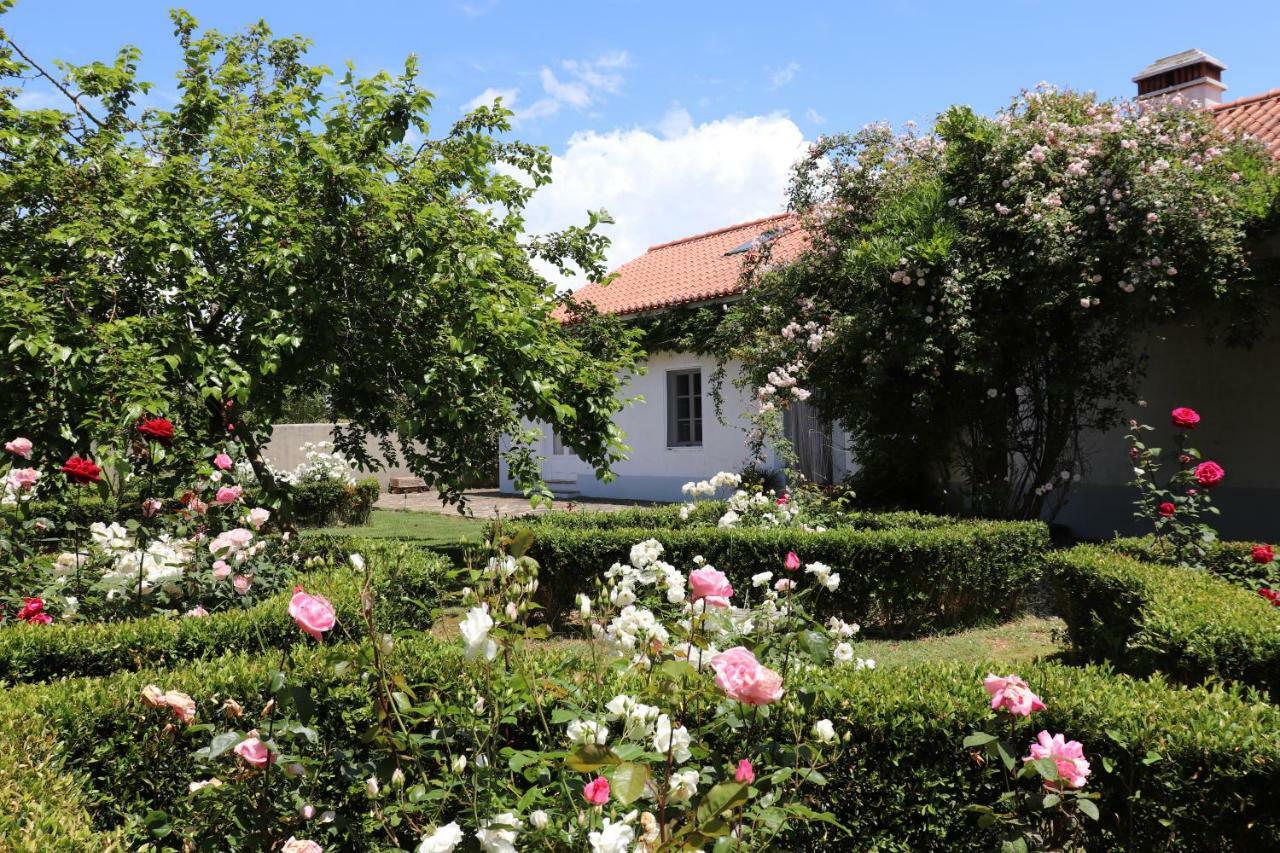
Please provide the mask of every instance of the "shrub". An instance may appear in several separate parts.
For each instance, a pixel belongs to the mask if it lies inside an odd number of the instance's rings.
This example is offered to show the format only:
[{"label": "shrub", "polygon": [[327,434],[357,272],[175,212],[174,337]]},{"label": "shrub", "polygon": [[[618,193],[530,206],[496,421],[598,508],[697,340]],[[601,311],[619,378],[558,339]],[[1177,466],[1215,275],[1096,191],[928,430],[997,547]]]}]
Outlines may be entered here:
[{"label": "shrub", "polygon": [[380,494],[380,486],[376,477],[369,477],[350,484],[333,479],[310,480],[286,486],[296,525],[306,527],[323,527],[337,524],[362,525],[367,523],[371,512]]},{"label": "shrub", "polygon": [[[556,511],[521,518],[519,523],[535,527],[552,527],[564,529],[608,529],[629,528],[650,530],[685,529],[713,526],[726,510],[725,501],[697,501],[687,520],[680,517],[681,505],[669,505],[650,507],[639,507],[614,511]],[[956,524],[957,520],[949,517],[910,512],[871,512],[849,511],[839,514],[840,523],[830,527],[871,530],[900,529],[932,529]]]},{"label": "shrub", "polygon": [[535,540],[529,552],[541,565],[541,602],[552,618],[571,607],[578,593],[593,594],[591,584],[602,566],[627,560],[632,544],[654,537],[665,546],[664,560],[686,570],[699,555],[726,573],[738,591],[748,592],[752,575],[766,570],[780,574],[788,551],[803,555],[805,562],[824,562],[842,575],[839,589],[829,599],[832,609],[844,616],[898,635],[976,624],[1009,615],[1017,609],[1022,595],[1040,576],[1048,532],[1043,524],[1027,522],[964,522],[922,530],[902,527],[879,530],[837,529],[818,533],[791,528],[755,529],[696,528],[692,529],[590,528],[562,527],[553,522],[510,524],[504,532],[532,531]]},{"label": "shrub", "polygon": [[[263,652],[296,642],[299,633],[286,615],[290,592],[283,592],[249,609],[220,612],[204,617],[151,617],[115,623],[17,626],[0,631],[0,682],[46,681],[67,676],[99,676],[119,671],[172,665],[181,661],[209,658],[231,651]],[[395,544],[352,539],[344,542],[351,548],[333,556],[344,562],[352,549],[368,556],[376,567],[375,583],[385,604],[388,627],[412,624],[419,609],[436,605],[443,575],[450,567],[447,561],[425,550]],[[304,582],[308,590],[329,596],[343,621],[353,621],[358,613],[361,577],[345,564],[306,576]]]},{"label": "shrub", "polygon": [[1102,547],[1083,546],[1049,555],[1048,566],[1058,589],[1059,606],[1075,650],[1087,660],[1107,660],[1137,675],[1160,671],[1192,684],[1213,677],[1259,686],[1275,695],[1280,683],[1280,614],[1264,599],[1202,571],[1135,560]]},{"label": "shrub", "polygon": [[[1096,770],[1088,785],[1100,793],[1101,821],[1090,829],[1090,849],[1260,850],[1280,845],[1280,806],[1272,794],[1280,778],[1280,711],[1237,689],[1177,689],[1159,681],[1137,682],[1096,667],[1071,668],[1049,663],[1025,667],[1021,673],[1049,703],[1035,725],[1069,732],[1083,742]],[[109,849],[174,838],[148,839],[148,827],[179,825],[191,806],[186,784],[204,776],[184,738],[163,736],[145,723],[138,693],[148,682],[187,692],[198,701],[198,720],[210,720],[223,697],[234,697],[249,709],[265,701],[267,678],[279,661],[231,655],[170,671],[149,671],[15,688],[0,711],[0,790],[11,798],[0,820],[4,838],[25,839],[32,849]],[[850,741],[821,794],[850,835],[813,822],[778,839],[778,849],[988,850],[993,841],[961,807],[996,794],[957,741],[988,714],[979,668],[932,663],[918,668],[828,673],[838,696],[817,706]],[[334,662],[350,656],[350,647],[295,647],[291,653],[289,682],[308,688],[316,703],[310,724],[325,742],[344,743],[309,770],[311,801],[338,814],[333,824],[308,824],[306,833],[329,849],[374,849],[371,824],[358,818],[370,808],[358,776],[342,775],[368,758],[361,733],[372,724],[368,688],[360,683],[355,668],[335,669]],[[444,646],[427,638],[399,643],[394,664],[416,682],[445,686],[466,678],[468,670],[455,643]],[[535,726],[529,709],[509,725],[526,730]],[[547,663],[565,652],[545,651]]]},{"label": "shrub", "polygon": [[[1205,546],[1202,560],[1204,568],[1221,578],[1252,592],[1267,586],[1280,586],[1280,562],[1274,559],[1264,563],[1255,561],[1252,552],[1257,543],[1240,541],[1216,541]],[[1107,543],[1107,547],[1117,552],[1144,561],[1172,564],[1175,558],[1152,537],[1117,538]],[[1275,546],[1274,550],[1280,550],[1280,546]]]}]

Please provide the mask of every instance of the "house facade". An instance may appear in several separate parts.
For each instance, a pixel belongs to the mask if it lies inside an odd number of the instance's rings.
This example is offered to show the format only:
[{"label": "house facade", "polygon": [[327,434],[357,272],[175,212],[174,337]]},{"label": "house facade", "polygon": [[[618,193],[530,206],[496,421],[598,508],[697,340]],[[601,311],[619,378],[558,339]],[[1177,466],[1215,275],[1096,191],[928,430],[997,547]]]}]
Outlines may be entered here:
[{"label": "house facade", "polygon": [[[1231,480],[1216,495],[1223,512],[1218,530],[1228,538],[1280,538],[1280,443],[1273,437],[1280,413],[1280,333],[1269,331],[1247,351],[1208,344],[1204,330],[1193,321],[1157,330],[1148,342],[1149,368],[1141,390],[1148,408],[1132,415],[1161,427],[1165,412],[1177,405],[1193,405],[1206,419],[1197,441],[1200,450],[1226,467]],[[679,501],[681,484],[722,471],[741,471],[748,462],[749,403],[728,380],[723,384],[724,406],[718,419],[710,394],[715,358],[690,352],[654,352],[649,355],[646,374],[630,377],[628,393],[644,398],[617,416],[632,449],[629,459],[615,466],[616,480],[604,484],[548,432],[544,437],[545,475],[554,492],[560,495],[655,501]],[[802,252],[806,243],[793,215],[781,214],[657,245],[623,266],[608,285],[590,284],[577,291],[574,298],[594,304],[601,312],[634,317],[684,306],[721,304],[733,299],[740,288],[743,256],[762,243],[770,243],[770,263],[785,264]],[[1202,51],[1192,50],[1157,60],[1134,77],[1140,98],[1180,95],[1203,105],[1225,131],[1257,137],[1280,159],[1280,89],[1223,103],[1222,63]],[[1054,519],[1078,536],[1096,538],[1137,531],[1123,429],[1088,437],[1089,470]],[[808,478],[839,482],[857,468],[840,425],[822,425],[802,411],[792,414],[788,430]],[[1280,246],[1259,246],[1256,252],[1280,254]],[[514,489],[503,469],[501,488]]]}]

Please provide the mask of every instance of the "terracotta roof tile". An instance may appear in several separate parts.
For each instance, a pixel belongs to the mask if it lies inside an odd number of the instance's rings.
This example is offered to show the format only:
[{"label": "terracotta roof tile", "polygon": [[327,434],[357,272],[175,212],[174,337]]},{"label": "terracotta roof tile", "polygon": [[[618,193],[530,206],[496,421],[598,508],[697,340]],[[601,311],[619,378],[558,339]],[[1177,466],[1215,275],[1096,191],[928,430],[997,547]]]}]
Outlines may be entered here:
[{"label": "terracotta roof tile", "polygon": [[642,255],[622,265],[608,284],[591,283],[574,292],[575,300],[591,302],[602,313],[631,314],[649,310],[711,300],[731,295],[739,289],[745,253],[725,254],[770,231],[779,230],[784,232],[771,241],[771,261],[775,263],[790,261],[800,254],[807,242],[793,214],[780,214],[652,246]]},{"label": "terracotta roof tile", "polygon": [[1273,156],[1280,158],[1280,87],[1264,93],[1213,106],[1214,117],[1219,127],[1228,132],[1248,134],[1260,140]]}]

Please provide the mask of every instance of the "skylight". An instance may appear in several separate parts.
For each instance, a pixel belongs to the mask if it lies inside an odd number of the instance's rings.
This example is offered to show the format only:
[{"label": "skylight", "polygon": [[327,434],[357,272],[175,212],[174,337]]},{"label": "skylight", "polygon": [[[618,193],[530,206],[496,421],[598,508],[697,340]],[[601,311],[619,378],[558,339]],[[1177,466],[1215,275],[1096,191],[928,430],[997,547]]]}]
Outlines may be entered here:
[{"label": "skylight", "polygon": [[779,229],[770,229],[732,249],[726,252],[724,256],[730,256],[747,252],[753,249],[758,248],[770,242],[780,236],[783,232]]}]

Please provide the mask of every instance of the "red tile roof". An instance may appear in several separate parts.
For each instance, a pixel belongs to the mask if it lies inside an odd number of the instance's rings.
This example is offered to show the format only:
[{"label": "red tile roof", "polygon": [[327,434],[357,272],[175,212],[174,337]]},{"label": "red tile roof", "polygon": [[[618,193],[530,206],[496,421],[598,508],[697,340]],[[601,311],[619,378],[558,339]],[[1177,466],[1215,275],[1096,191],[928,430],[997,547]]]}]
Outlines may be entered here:
[{"label": "red tile roof", "polygon": [[1215,121],[1225,132],[1248,134],[1260,140],[1273,156],[1280,158],[1280,87],[1264,93],[1213,106]]},{"label": "red tile roof", "polygon": [[729,296],[739,290],[746,253],[725,254],[767,232],[781,230],[782,234],[771,241],[771,263],[788,262],[799,255],[807,243],[794,214],[780,214],[652,246],[644,254],[622,265],[613,279],[605,285],[591,283],[574,292],[575,300],[591,302],[601,313],[628,314],[683,304],[707,301]]}]

